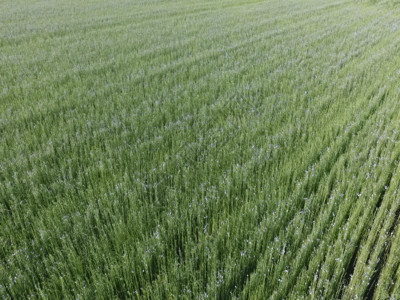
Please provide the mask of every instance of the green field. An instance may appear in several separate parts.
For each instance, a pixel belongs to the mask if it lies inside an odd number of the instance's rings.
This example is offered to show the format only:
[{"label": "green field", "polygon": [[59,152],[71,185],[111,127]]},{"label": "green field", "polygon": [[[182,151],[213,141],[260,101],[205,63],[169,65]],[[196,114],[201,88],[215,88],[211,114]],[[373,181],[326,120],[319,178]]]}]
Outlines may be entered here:
[{"label": "green field", "polygon": [[0,5],[0,299],[302,299],[384,299],[400,297],[400,8],[391,2],[342,0],[115,0],[40,0],[1,0]]}]

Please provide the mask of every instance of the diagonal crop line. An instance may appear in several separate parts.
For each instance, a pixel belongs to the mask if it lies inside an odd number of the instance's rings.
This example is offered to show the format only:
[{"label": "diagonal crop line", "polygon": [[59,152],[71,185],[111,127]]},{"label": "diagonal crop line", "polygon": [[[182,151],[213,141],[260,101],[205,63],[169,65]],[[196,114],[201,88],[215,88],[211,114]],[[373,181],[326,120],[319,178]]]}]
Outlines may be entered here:
[{"label": "diagonal crop line", "polygon": [[[399,151],[392,156],[389,168],[389,173],[385,181],[381,187],[381,191],[378,196],[379,200],[376,204],[374,215],[375,215],[372,226],[368,226],[369,230],[364,234],[368,239],[363,247],[363,254],[360,249],[358,250],[360,257],[358,260],[353,274],[359,278],[360,276],[364,276],[365,269],[371,266],[374,268],[372,275],[365,289],[366,297],[371,298],[374,296],[381,273],[387,259],[387,255],[390,251],[392,243],[390,237],[394,230],[398,222],[398,217],[400,213],[400,207],[397,201],[393,205],[390,200],[386,200],[389,197],[387,191],[391,190],[393,185],[397,184],[393,177],[398,169],[397,163],[400,156],[400,151]],[[393,212],[394,217],[387,220],[392,223],[384,222],[384,218],[390,209],[390,216]],[[348,286],[346,288],[343,283],[342,289],[346,289],[344,296],[344,298],[351,296]],[[356,277],[353,277],[352,281],[349,283],[354,286],[358,282],[354,282]],[[377,235],[371,235],[370,231],[380,233]],[[385,247],[381,243],[385,240]],[[369,250],[369,251],[365,257],[365,252]],[[384,200],[385,199],[385,204],[383,207]],[[368,263],[368,267],[364,266]],[[379,209],[379,214],[376,213]],[[375,256],[377,260],[375,263]]]},{"label": "diagonal crop line", "polygon": [[[353,255],[347,266],[342,280],[341,287],[339,293],[339,299],[342,299],[344,296],[344,292],[352,277],[355,271],[357,262],[357,258],[359,254],[361,240],[360,239],[354,248]],[[375,271],[370,281],[369,285],[367,289],[367,298],[372,299],[380,273],[381,273],[384,263],[382,260],[378,264],[376,273]],[[381,191],[379,194],[378,201],[376,205],[376,210],[379,209],[385,196],[387,191],[388,191],[393,174],[392,171],[388,176],[385,184],[381,187]],[[394,227],[397,222],[395,221],[392,226],[390,232],[393,232]],[[400,206],[396,214],[398,215],[400,212]],[[390,245],[389,247],[386,253],[390,252]],[[361,232],[361,236],[365,235]]]}]

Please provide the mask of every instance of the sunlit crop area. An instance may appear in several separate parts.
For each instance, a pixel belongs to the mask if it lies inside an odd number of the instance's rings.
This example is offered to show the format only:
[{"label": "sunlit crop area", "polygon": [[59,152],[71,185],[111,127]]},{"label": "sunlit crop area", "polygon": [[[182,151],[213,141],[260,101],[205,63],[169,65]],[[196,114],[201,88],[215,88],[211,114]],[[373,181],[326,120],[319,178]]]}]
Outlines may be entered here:
[{"label": "sunlit crop area", "polygon": [[207,299],[317,299],[398,298],[400,294],[400,61],[400,9],[394,3],[346,0],[118,0],[114,1],[42,0],[0,1],[0,299]]}]

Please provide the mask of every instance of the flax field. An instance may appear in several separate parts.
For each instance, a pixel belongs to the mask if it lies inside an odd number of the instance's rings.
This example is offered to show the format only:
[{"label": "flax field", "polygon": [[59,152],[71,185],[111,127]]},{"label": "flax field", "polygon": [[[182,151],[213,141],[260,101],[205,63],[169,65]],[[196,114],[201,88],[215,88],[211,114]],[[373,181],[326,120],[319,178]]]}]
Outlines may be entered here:
[{"label": "flax field", "polygon": [[320,0],[88,0],[1,0],[0,5],[0,299],[400,299],[400,7],[393,1]]}]

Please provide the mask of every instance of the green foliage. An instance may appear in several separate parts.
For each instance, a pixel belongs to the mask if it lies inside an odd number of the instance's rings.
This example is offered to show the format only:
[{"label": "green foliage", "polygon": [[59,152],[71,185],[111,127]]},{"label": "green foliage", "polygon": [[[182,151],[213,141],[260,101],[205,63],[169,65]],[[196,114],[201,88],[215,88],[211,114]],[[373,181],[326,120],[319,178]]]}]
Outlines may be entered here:
[{"label": "green foliage", "polygon": [[400,12],[385,5],[367,5],[354,1],[293,0],[283,1],[233,0],[103,1],[5,1],[0,5],[0,299],[48,299],[71,298],[96,299],[130,298],[143,299],[230,299],[369,298],[382,299],[399,296],[400,292],[400,234],[399,230],[400,138],[400,57]]}]

